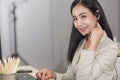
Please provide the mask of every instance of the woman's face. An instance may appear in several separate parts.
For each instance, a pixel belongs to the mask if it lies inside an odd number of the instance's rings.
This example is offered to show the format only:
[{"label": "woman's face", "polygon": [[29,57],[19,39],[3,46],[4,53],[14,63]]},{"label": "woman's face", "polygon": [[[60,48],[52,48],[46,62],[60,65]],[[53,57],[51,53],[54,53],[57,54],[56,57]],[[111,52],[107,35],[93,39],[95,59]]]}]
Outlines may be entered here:
[{"label": "woman's face", "polygon": [[77,29],[82,35],[88,34],[96,27],[97,19],[95,15],[93,15],[93,13],[87,8],[79,4],[77,5],[72,9],[72,13],[74,25]]}]

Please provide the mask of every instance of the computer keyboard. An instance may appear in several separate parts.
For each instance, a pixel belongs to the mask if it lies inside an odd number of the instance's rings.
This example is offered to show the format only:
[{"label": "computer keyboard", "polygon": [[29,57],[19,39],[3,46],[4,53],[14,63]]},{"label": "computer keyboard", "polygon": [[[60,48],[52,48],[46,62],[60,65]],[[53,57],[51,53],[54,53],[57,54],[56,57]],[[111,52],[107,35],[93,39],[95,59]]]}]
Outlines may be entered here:
[{"label": "computer keyboard", "polygon": [[28,74],[16,74],[15,78],[16,76],[16,80],[38,80],[32,76]]}]

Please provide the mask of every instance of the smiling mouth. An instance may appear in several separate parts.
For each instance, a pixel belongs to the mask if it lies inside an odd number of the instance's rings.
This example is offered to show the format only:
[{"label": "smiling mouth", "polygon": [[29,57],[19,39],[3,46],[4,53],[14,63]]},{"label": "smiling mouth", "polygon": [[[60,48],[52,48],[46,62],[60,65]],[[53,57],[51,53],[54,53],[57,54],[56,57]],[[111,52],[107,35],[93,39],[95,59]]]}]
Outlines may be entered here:
[{"label": "smiling mouth", "polygon": [[81,33],[82,32],[86,31],[87,27],[82,27],[84,28],[80,28]]}]

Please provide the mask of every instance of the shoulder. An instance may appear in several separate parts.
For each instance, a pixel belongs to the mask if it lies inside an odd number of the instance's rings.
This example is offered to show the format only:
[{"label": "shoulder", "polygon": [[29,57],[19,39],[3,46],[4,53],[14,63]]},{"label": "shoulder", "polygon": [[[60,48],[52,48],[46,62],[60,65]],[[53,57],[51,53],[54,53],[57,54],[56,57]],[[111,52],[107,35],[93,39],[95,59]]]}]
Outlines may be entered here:
[{"label": "shoulder", "polygon": [[105,34],[100,42],[99,46],[98,47],[97,52],[99,52],[99,54],[106,54],[111,55],[109,54],[117,56],[118,54],[118,48],[114,41],[112,40]]},{"label": "shoulder", "polygon": [[98,48],[104,49],[108,48],[112,48],[117,50],[118,49],[116,43],[107,36],[105,32],[104,33],[104,34],[101,40]]}]

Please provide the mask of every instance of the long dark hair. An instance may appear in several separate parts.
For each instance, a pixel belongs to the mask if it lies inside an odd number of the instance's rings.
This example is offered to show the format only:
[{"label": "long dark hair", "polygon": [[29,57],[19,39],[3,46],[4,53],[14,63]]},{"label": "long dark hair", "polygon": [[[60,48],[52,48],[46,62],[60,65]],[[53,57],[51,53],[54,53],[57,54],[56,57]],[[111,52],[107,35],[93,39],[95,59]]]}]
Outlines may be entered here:
[{"label": "long dark hair", "polygon": [[[111,30],[107,21],[103,10],[101,6],[97,0],[74,0],[71,6],[71,15],[72,13],[72,9],[78,4],[79,4],[87,8],[88,8],[97,18],[99,14],[99,20],[98,21],[101,26],[104,31],[105,29],[105,33],[106,32],[108,37],[112,40],[113,40],[113,38]],[[74,55],[79,43],[84,39],[84,36],[74,27],[74,23],[73,25],[71,35],[70,40],[68,52],[68,58],[67,58],[69,63],[71,63],[73,59]],[[98,11],[100,12],[96,14],[96,11]]]}]

